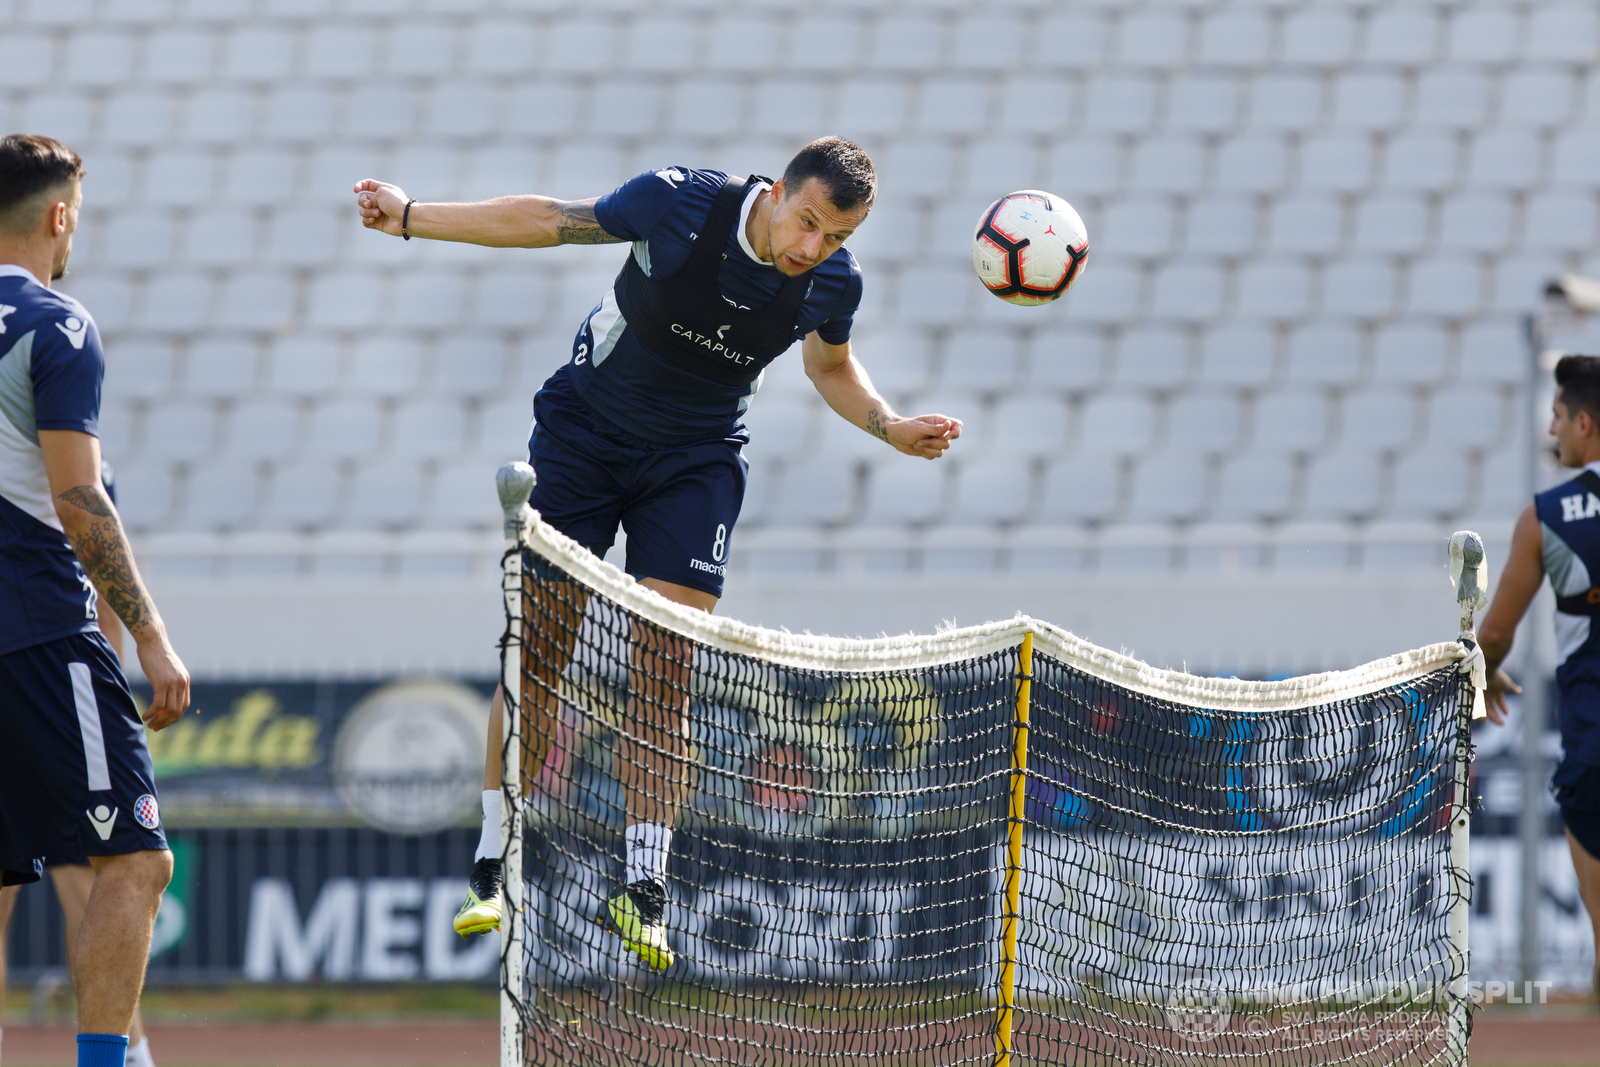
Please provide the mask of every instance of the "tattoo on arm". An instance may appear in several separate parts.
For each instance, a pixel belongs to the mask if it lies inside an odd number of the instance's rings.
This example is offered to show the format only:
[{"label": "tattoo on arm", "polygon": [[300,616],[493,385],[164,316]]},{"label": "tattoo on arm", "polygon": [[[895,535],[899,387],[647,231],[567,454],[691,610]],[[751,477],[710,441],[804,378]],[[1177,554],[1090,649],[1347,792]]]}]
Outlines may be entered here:
[{"label": "tattoo on arm", "polygon": [[622,243],[622,239],[614,236],[601,227],[594,212],[594,200],[564,202],[558,210],[560,220],[557,231],[560,241],[565,244],[597,244]]},{"label": "tattoo on arm", "polygon": [[875,407],[868,411],[866,428],[869,433],[880,438],[889,443],[888,418],[881,408]]},{"label": "tattoo on arm", "polygon": [[135,638],[139,638],[158,618],[154,605],[139,576],[120,519],[100,485],[80,485],[59,494],[57,499],[91,516],[87,521],[74,524],[67,537],[85,571],[97,586],[111,608]]},{"label": "tattoo on arm", "polygon": [[109,500],[100,487],[90,486],[77,486],[59,495],[59,499],[68,503],[79,509],[99,517],[109,517],[114,514]]}]

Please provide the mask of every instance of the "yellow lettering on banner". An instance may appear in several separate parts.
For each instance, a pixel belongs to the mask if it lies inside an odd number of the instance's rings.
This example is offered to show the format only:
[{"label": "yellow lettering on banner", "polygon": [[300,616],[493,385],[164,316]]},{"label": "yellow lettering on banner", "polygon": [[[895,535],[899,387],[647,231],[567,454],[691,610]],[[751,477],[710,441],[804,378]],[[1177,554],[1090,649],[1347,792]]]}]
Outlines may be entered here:
[{"label": "yellow lettering on banner", "polygon": [[279,699],[269,690],[257,689],[236,700],[229,714],[210,722],[190,716],[160,732],[147,732],[146,736],[157,777],[217,769],[258,767],[267,772],[314,766],[322,756],[316,744],[320,729],[314,717],[281,715]]},{"label": "yellow lettering on banner", "polygon": [[314,765],[319,759],[315,744],[319,725],[310,717],[286,716],[269,723],[261,734],[257,755],[258,766],[269,772],[285,768],[296,768]]},{"label": "yellow lettering on banner", "polygon": [[253,745],[258,731],[264,720],[273,715],[279,707],[277,700],[268,690],[258,690],[248,694],[235,703],[232,713],[209,727],[196,755],[197,762],[208,767],[226,766],[243,767],[253,764]]}]

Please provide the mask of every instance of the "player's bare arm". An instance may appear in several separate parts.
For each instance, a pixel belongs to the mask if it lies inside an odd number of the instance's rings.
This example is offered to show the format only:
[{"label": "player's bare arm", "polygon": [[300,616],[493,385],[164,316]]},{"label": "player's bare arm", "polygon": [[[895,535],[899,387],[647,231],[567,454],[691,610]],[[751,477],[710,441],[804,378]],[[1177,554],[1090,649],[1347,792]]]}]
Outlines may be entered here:
[{"label": "player's bare arm", "polygon": [[1498,582],[1493,599],[1478,628],[1479,640],[1485,655],[1489,683],[1486,695],[1486,710],[1491,721],[1503,725],[1506,715],[1505,695],[1520,693],[1521,689],[1500,667],[1512,649],[1515,630],[1537,592],[1544,577],[1542,554],[1542,533],[1534,505],[1530,504],[1524,510],[1517,521],[1507,562]]},{"label": "player's bare arm", "polygon": [[189,674],[170,643],[164,623],[140,576],[118,514],[100,482],[101,460],[98,439],[87,433],[63,430],[40,430],[40,446],[57,515],[79,561],[105,603],[119,617],[135,641],[139,660],[151,685],[153,698],[143,720],[150,728],[158,730],[175,723],[189,704]]},{"label": "player's bare arm", "polygon": [[846,420],[890,444],[900,452],[932,460],[940,457],[960,435],[963,423],[959,420],[940,414],[929,414],[910,417],[900,417],[874,388],[866,371],[853,354],[848,341],[841,345],[828,344],[814,332],[804,338],[802,348],[805,370],[812,383],[832,409]]},{"label": "player's bare arm", "polygon": [[470,243],[492,247],[551,247],[563,244],[599,244],[620,243],[624,240],[609,233],[595,220],[594,205],[597,198],[567,201],[536,195],[509,196],[473,203],[411,203],[407,214],[408,195],[399,187],[367,178],[353,186],[363,226],[392,235]]}]

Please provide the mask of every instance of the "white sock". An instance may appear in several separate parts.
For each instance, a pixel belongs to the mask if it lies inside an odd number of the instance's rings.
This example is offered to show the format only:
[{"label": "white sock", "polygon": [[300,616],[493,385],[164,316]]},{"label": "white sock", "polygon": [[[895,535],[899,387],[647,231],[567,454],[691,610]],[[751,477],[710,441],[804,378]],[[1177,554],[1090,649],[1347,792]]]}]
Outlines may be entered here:
[{"label": "white sock", "polygon": [[136,1045],[132,1045],[127,1049],[125,1062],[127,1067],[154,1067],[154,1063],[150,1053],[148,1036],[144,1036]]},{"label": "white sock", "polygon": [[499,790],[483,790],[482,796],[483,824],[479,843],[473,861],[486,858],[499,860],[502,855],[501,820],[502,815],[501,802],[501,794]]},{"label": "white sock", "polygon": [[625,834],[627,857],[625,884],[648,879],[656,881],[665,887],[667,862],[669,857],[673,833],[671,828],[663,825],[639,823],[626,827]]}]

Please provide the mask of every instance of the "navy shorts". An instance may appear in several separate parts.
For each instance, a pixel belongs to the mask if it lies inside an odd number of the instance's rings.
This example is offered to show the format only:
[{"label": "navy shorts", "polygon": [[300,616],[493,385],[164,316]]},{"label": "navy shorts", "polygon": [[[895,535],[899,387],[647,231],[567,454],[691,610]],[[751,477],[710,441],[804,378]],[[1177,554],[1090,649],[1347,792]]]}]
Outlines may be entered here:
[{"label": "navy shorts", "polygon": [[600,554],[614,543],[619,524],[627,535],[625,571],[639,578],[647,577],[692,588],[721,597],[731,536],[742,505],[748,466],[735,439],[671,448],[655,447],[622,434],[600,432],[593,421],[580,412],[553,409],[553,405],[541,405],[530,445],[530,460],[538,478],[529,502],[545,522]]},{"label": "navy shorts", "polygon": [[1556,800],[1564,823],[1573,836],[1592,857],[1600,858],[1600,767],[1567,757],[1558,766],[1552,781]]},{"label": "navy shorts", "polygon": [[38,880],[45,866],[102,856],[168,848],[161,826],[152,765],[144,731],[118,660],[99,631],[74,635],[0,656],[0,868],[6,885]]}]

